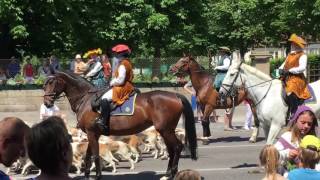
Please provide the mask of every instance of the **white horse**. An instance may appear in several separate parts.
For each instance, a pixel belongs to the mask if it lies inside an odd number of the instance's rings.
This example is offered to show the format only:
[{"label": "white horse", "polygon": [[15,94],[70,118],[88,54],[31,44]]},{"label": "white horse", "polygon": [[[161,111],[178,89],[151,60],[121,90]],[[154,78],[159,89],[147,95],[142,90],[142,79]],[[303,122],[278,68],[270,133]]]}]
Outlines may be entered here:
[{"label": "white horse", "polygon": [[[253,101],[254,106],[256,106],[256,110],[258,118],[267,138],[267,144],[272,144],[275,140],[281,129],[285,124],[286,114],[288,110],[288,106],[284,101],[282,97],[282,82],[277,79],[272,79],[271,77],[252,67],[243,63],[239,60],[234,60],[231,65],[223,82],[222,88],[220,88],[220,93],[226,94],[233,85],[239,86],[243,84],[247,89],[249,98]],[[317,102],[311,103],[306,105],[313,109],[313,110],[318,118],[320,115],[320,95],[319,93],[315,95]],[[319,80],[310,84],[315,93],[320,91],[320,80]],[[251,136],[250,141],[255,142],[257,136],[259,132],[259,128],[255,127]]]}]

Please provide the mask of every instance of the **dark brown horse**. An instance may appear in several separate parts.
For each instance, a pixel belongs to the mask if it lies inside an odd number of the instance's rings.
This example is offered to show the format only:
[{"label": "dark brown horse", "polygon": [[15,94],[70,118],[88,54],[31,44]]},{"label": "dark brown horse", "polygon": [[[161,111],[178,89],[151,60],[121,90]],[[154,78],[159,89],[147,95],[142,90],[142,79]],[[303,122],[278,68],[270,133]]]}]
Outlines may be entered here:
[{"label": "dark brown horse", "polygon": [[[197,160],[197,148],[195,124],[191,106],[187,99],[182,95],[164,91],[152,91],[137,95],[136,102],[133,116],[111,116],[110,121],[110,135],[126,135],[138,133],[151,126],[154,125],[156,130],[161,134],[167,147],[169,155],[169,161],[167,169],[166,176],[170,178],[174,177],[178,169],[178,164],[181,151],[183,147],[181,142],[177,138],[175,134],[175,130],[182,112],[185,117],[186,141],[188,144],[192,159]],[[101,176],[99,157],[98,139],[102,133],[95,123],[95,119],[100,115],[92,110],[90,102],[96,91],[92,84],[82,78],[71,73],[58,72],[52,76],[48,78],[44,86],[44,104],[48,106],[52,105],[57,98],[64,92],[70,103],[72,110],[76,113],[78,125],[83,131],[87,133],[89,144],[86,155],[85,162],[85,177],[89,178],[91,162],[94,160],[96,165],[96,178],[100,180]]]},{"label": "dark brown horse", "polygon": [[[224,109],[233,107],[233,105],[237,105],[241,103],[246,97],[246,93],[244,89],[240,88],[236,94],[236,96],[233,102],[232,98],[228,97],[226,103],[219,103],[219,93],[214,89],[213,84],[212,77],[195,61],[193,57],[189,56],[184,56],[175,64],[171,67],[170,71],[177,74],[179,73],[186,74],[190,75],[190,80],[191,78],[192,85],[196,92],[197,101],[200,105],[203,113],[203,118],[202,122],[203,130],[203,137],[207,137],[211,136],[209,125],[210,124],[209,117],[211,113],[212,113],[214,109]],[[208,144],[208,140],[204,139],[204,144]]]}]

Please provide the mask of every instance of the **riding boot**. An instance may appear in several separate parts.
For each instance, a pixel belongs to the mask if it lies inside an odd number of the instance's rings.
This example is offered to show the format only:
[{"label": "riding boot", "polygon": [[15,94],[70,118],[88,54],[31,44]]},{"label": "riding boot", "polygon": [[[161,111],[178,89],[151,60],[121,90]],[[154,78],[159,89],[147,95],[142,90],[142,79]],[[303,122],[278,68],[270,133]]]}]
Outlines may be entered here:
[{"label": "riding boot", "polygon": [[101,104],[101,115],[97,122],[96,122],[98,125],[103,131],[105,135],[109,135],[109,128],[110,124],[109,126],[110,116],[110,105],[107,99],[102,99]]},{"label": "riding boot", "polygon": [[290,118],[289,120],[293,117],[299,105],[300,105],[304,102],[299,98],[297,97],[295,93],[291,93],[288,97],[288,101],[289,109],[291,116],[290,114]]}]

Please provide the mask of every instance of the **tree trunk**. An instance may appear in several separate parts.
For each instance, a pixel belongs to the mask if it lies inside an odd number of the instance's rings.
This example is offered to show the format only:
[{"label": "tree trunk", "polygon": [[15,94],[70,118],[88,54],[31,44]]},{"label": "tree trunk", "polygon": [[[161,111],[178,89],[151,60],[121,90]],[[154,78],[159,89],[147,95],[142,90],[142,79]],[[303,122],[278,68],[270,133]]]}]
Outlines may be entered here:
[{"label": "tree trunk", "polygon": [[160,56],[161,58],[161,51],[160,47],[155,47],[154,57],[152,65],[152,79],[156,78],[155,77],[159,78],[160,72],[161,60]]}]

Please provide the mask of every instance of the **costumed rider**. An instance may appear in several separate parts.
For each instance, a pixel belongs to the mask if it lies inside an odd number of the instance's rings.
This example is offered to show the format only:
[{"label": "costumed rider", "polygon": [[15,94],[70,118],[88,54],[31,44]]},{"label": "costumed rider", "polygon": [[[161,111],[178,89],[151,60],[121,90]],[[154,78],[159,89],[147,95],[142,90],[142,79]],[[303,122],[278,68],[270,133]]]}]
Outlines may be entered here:
[{"label": "costumed rider", "polygon": [[134,87],[132,82],[133,78],[133,68],[130,59],[128,58],[131,52],[130,48],[126,45],[120,44],[112,48],[115,58],[112,60],[116,60],[118,65],[115,70],[114,75],[110,83],[110,87],[113,87],[107,91],[101,98],[101,116],[98,120],[97,123],[108,136],[109,132],[109,121],[111,108],[109,103],[112,102],[118,106],[123,104],[127,100],[134,89]]},{"label": "costumed rider", "polygon": [[231,56],[230,58],[231,53],[230,49],[228,47],[222,46],[224,47],[219,47],[219,55],[220,57],[215,68],[213,69],[217,72],[214,83],[214,87],[219,93],[219,90],[222,85],[222,83],[224,79],[231,64]]},{"label": "costumed rider", "polygon": [[287,57],[285,61],[279,68],[280,79],[284,82],[287,97],[287,101],[291,115],[292,116],[294,115],[299,105],[303,104],[304,100],[311,98],[311,94],[307,87],[307,80],[304,74],[307,66],[307,56],[304,52],[304,49],[307,44],[305,40],[295,34],[292,34],[289,39],[291,43],[291,50]]},{"label": "costumed rider", "polygon": [[104,76],[102,62],[101,64],[100,58],[98,55],[102,53],[102,51],[99,47],[98,49],[91,50],[87,52],[84,56],[84,58],[90,57],[87,63],[89,64],[88,72],[86,73],[85,78],[90,80],[93,84],[95,87],[102,88],[106,86],[106,84]]}]

